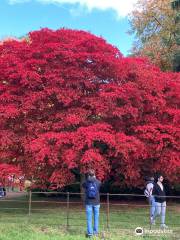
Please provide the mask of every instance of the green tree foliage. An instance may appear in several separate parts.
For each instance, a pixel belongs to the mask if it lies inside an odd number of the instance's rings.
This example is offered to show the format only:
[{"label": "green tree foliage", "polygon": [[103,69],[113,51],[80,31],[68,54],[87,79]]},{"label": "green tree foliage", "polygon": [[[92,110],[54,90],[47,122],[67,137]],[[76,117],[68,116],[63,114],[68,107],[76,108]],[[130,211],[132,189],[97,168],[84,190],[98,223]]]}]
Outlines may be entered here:
[{"label": "green tree foliage", "polygon": [[136,9],[132,13],[130,17],[131,27],[130,33],[136,35],[136,40],[132,49],[132,54],[137,55],[143,56],[147,56],[164,71],[174,70],[178,70],[178,66],[179,52],[180,48],[178,38],[179,40],[179,28],[180,30],[179,14],[177,10],[173,8],[170,0],[139,0]]}]

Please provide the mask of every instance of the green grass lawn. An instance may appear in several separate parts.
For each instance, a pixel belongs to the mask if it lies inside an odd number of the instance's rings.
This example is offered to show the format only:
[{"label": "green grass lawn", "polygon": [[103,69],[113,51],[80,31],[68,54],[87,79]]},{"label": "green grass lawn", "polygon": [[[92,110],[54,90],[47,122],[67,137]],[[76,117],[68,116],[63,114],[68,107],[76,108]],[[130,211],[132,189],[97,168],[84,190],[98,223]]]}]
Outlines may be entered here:
[{"label": "green grass lawn", "polygon": [[[69,216],[69,226],[67,229],[67,215],[66,202],[60,203],[58,199],[34,196],[33,200],[38,202],[33,202],[30,217],[28,214],[28,199],[25,195],[14,199],[8,199],[8,201],[4,201],[0,200],[0,240],[77,240],[87,239],[84,237],[86,228],[85,214],[83,205],[78,202],[70,203]],[[134,231],[136,227],[142,227],[146,230],[149,230],[149,208],[142,203],[138,203],[137,207],[134,202],[132,202],[127,205],[110,205],[109,228],[109,232],[107,229],[107,211],[106,204],[101,204],[100,223],[100,235],[98,239],[121,240],[147,239],[158,240],[167,240],[180,239],[180,205],[174,203],[168,204],[166,222],[172,232],[170,233],[160,233],[159,236],[153,236],[152,233],[139,237],[135,235]],[[153,226],[152,230],[159,230],[159,218],[155,226]]]}]

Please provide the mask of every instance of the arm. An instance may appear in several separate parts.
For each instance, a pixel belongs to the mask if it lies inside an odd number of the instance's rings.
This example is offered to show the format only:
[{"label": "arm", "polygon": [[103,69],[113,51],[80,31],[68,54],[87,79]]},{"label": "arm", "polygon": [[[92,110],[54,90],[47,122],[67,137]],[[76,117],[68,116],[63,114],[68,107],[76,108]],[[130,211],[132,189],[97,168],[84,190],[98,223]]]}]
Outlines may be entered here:
[{"label": "arm", "polygon": [[151,196],[153,194],[153,190],[154,186],[152,182],[150,185],[149,192]]},{"label": "arm", "polygon": [[153,191],[153,187],[152,189],[151,187],[149,193],[150,191],[150,195],[152,195]]},{"label": "arm", "polygon": [[86,182],[85,181],[82,185],[82,186],[85,190],[86,186]]},{"label": "arm", "polygon": [[98,182],[98,188],[99,192],[102,184],[99,180]]}]

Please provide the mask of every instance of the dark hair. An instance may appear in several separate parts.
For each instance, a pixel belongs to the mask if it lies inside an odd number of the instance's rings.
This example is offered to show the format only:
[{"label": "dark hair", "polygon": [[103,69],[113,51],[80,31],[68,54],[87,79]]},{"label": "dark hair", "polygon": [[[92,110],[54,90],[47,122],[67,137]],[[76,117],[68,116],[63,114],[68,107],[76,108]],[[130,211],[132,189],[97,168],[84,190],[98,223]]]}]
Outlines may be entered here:
[{"label": "dark hair", "polygon": [[145,176],[144,180],[145,178],[145,181],[154,181],[154,177],[152,176]]},{"label": "dark hair", "polygon": [[93,169],[89,169],[88,174],[88,175],[92,177],[95,176],[95,170]]},{"label": "dark hair", "polygon": [[155,177],[156,183],[161,176],[163,177],[163,174],[159,173],[157,173]]}]

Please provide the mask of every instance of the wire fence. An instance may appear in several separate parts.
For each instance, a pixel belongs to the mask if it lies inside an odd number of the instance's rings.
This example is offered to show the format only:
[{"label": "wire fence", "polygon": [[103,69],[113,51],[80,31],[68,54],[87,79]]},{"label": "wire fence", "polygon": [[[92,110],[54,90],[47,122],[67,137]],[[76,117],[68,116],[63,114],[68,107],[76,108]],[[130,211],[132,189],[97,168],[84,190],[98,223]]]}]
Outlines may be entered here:
[{"label": "wire fence", "polygon": [[[62,225],[67,231],[72,227],[85,227],[86,223],[86,219],[84,207],[84,193],[60,192],[34,192],[30,191],[28,192],[17,192],[15,197],[11,192],[10,196],[0,199],[0,211],[4,213],[5,218],[9,223],[12,216],[22,218],[22,221],[27,221],[33,224]],[[151,228],[149,211],[150,207],[145,195],[133,194],[118,194],[102,193],[100,195],[101,199],[100,222],[101,228],[106,231],[109,231],[115,229],[121,229],[134,228],[139,224]],[[178,232],[180,228],[180,196],[167,196],[166,199],[167,203],[168,225],[174,227]]]}]

